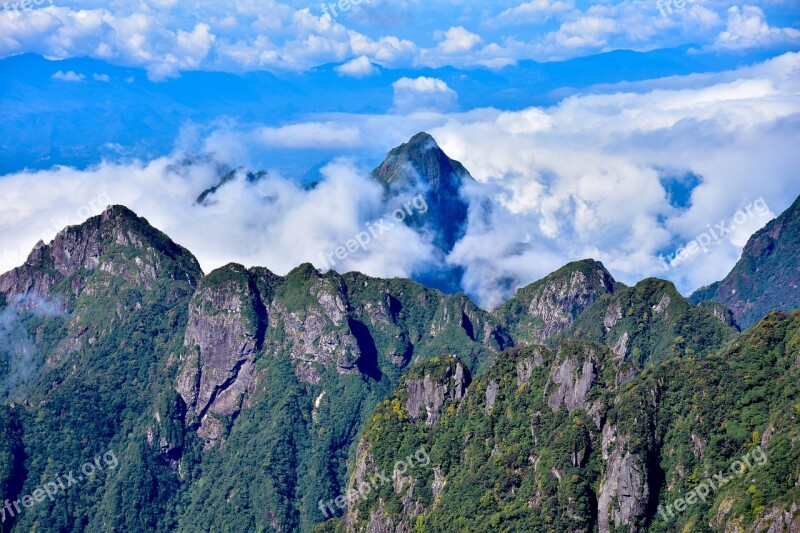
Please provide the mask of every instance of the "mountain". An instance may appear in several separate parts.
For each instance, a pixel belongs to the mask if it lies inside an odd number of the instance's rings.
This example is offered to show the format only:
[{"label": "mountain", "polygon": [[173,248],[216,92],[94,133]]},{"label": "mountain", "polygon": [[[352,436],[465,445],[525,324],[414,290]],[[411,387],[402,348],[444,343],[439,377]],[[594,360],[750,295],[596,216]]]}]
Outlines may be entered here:
[{"label": "mountain", "polygon": [[384,186],[388,196],[402,200],[404,195],[411,197],[422,193],[429,208],[427,213],[416,214],[407,221],[408,226],[429,232],[434,238],[434,242],[443,253],[448,253],[464,233],[468,215],[468,203],[461,197],[461,190],[465,183],[474,180],[461,163],[448,157],[429,134],[423,132],[415,135],[406,143],[391,150],[382,164],[373,171],[372,176]]},{"label": "mountain", "polygon": [[[406,374],[393,396],[380,404],[360,441],[351,472],[346,515],[319,526],[317,532],[398,531],[460,532],[465,531],[717,531],[790,532],[800,530],[800,427],[796,422],[800,414],[800,313],[770,315],[736,342],[707,357],[674,358],[641,371],[632,360],[621,358],[606,347],[587,341],[566,341],[553,349],[532,345],[499,354],[488,369],[467,383],[457,379],[464,364],[454,357],[431,360]],[[421,382],[431,394],[419,395]],[[390,481],[375,484],[382,475]]]},{"label": "mountain", "polygon": [[632,360],[639,367],[677,357],[707,356],[713,353],[737,336],[738,330],[716,308],[708,306],[695,306],[682,296],[671,282],[650,278],[641,281],[633,287],[620,286],[614,293],[604,294],[575,319],[568,329],[549,338],[547,343],[552,346],[565,340],[576,339],[593,341],[605,345],[618,357]]},{"label": "mountain", "polygon": [[[42,481],[75,469],[76,463],[115,449],[120,471],[93,478],[91,484],[63,495],[68,511],[55,504],[37,506],[13,517],[14,530],[33,530],[39,522],[66,531],[69,523],[83,529],[199,531],[204,528],[278,524],[285,530],[309,530],[323,518],[316,506],[302,503],[335,496],[346,481],[346,459],[374,405],[389,394],[408,366],[440,353],[459,352],[475,372],[511,342],[493,318],[463,295],[446,295],[407,280],[379,280],[356,274],[321,273],[304,264],[282,278],[264,269],[229,265],[204,276],[193,256],[126,208],[114,206],[84,224],[61,231],[50,245],[38,244],[24,265],[0,277],[0,371],[2,396],[9,407],[0,417],[0,431],[9,435],[0,485],[11,500],[35,491]],[[234,492],[238,503],[235,512],[223,512]]]},{"label": "mountain", "polygon": [[[468,219],[469,204],[462,194],[464,185],[474,180],[462,164],[448,157],[429,134],[422,132],[412,137],[409,141],[391,150],[380,165],[371,173],[371,177],[384,188],[383,211],[388,218],[396,209],[405,212],[403,223],[416,231],[433,244],[438,251],[438,255],[425,271],[415,273],[414,280],[447,293],[455,293],[461,290],[462,269],[447,266],[445,258],[464,234]],[[266,175],[262,172],[255,173],[219,168],[220,179],[217,184],[203,191],[195,201],[202,206],[213,202],[214,196],[223,186],[240,176],[251,183],[260,180]],[[311,189],[317,184],[309,177],[305,185]]]},{"label": "mountain", "polygon": [[721,281],[700,289],[690,296],[690,300],[696,303],[709,300],[723,304],[731,309],[735,321],[743,328],[748,328],[757,322],[768,312],[774,310],[790,311],[800,307],[800,218],[800,196],[786,211],[751,237],[743,250],[742,257],[729,274]]},{"label": "mountain", "polygon": [[446,266],[445,258],[465,232],[468,219],[469,204],[462,194],[463,186],[474,180],[461,163],[448,157],[429,134],[422,132],[412,137],[409,141],[391,150],[381,164],[371,174],[384,188],[388,212],[400,208],[413,198],[423,197],[424,210],[418,210],[404,220],[405,224],[430,239],[440,253],[437,259],[437,266],[417,275],[415,279],[426,285],[448,292],[459,292],[462,269]]},{"label": "mountain", "polygon": [[[320,272],[307,263],[280,277],[266,269],[230,264],[205,275],[193,255],[125,207],[111,206],[99,216],[60,232],[50,244],[38,243],[24,264],[0,277],[0,499],[9,500],[2,531],[349,531],[644,530],[662,531],[673,527],[657,521],[657,504],[671,505],[712,471],[761,446],[770,462],[714,494],[714,501],[680,515],[673,523],[692,529],[794,528],[798,517],[798,399],[800,315],[773,314],[742,336],[720,304],[691,305],[666,281],[650,279],[629,287],[615,281],[601,263],[591,260],[572,263],[524,289],[493,313],[485,312],[463,294],[446,294],[409,280],[371,278],[358,273]],[[336,504],[403,458],[413,471],[391,475],[346,510]],[[23,504],[45,484],[82,471],[87,462],[102,467],[27,507]],[[410,177],[399,168],[388,184]]]},{"label": "mountain", "polygon": [[514,297],[496,309],[494,313],[518,343],[541,344],[549,337],[568,328],[583,311],[603,295],[612,293],[625,285],[617,283],[601,263],[591,260],[585,260],[571,263],[542,279],[518,290]]}]

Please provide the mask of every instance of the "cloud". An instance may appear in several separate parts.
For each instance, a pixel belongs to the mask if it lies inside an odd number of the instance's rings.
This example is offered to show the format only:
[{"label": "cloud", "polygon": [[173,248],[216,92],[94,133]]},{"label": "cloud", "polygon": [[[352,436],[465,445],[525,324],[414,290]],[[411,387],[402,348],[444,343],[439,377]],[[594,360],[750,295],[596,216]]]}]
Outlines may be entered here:
[{"label": "cloud", "polygon": [[372,64],[368,57],[362,55],[335,68],[336,71],[342,75],[358,78],[368,77],[379,73],[378,69]]},{"label": "cloud", "polygon": [[[395,88],[399,113],[384,115],[334,114],[280,127],[251,127],[220,123],[212,133],[203,132],[197,143],[233,165],[259,144],[303,151],[318,144],[371,154],[385,152],[421,130],[429,131],[450,156],[461,161],[477,180],[464,193],[470,200],[469,230],[447,259],[465,269],[464,285],[485,307],[492,307],[522,286],[573,260],[591,257],[603,261],[617,278],[630,284],[650,275],[670,279],[685,293],[725,276],[738,259],[746,236],[768,221],[769,215],[752,219],[731,238],[665,271],[659,256],[672,254],[713,225],[734,217],[737,211],[763,197],[772,215],[781,212],[800,192],[796,177],[800,154],[795,148],[800,124],[800,53],[788,53],[763,63],[733,71],[621,85],[570,97],[551,107],[509,111],[487,108],[467,112],[417,111],[416,98],[431,98],[432,108],[453,106],[455,96],[442,79],[407,78]],[[145,162],[108,162],[85,171],[63,168],[0,177],[0,271],[20,263],[39,238],[51,239],[64,216],[73,224],[79,209],[105,191],[111,202],[127,204],[197,254],[205,270],[233,261],[266,266],[282,274],[304,261],[320,262],[319,254],[341,245],[384,214],[380,190],[358,162],[338,160],[323,170],[323,182],[311,191],[273,172],[255,184],[242,175],[221,189],[210,207],[194,206],[196,196],[219,179],[218,160],[190,158],[181,150],[172,156]],[[377,276],[405,276],[428,267],[436,256],[423,238],[400,227],[367,251],[352,255],[336,269],[358,269]],[[684,184],[685,201],[674,202],[674,183]]]},{"label": "cloud", "polygon": [[394,97],[394,112],[399,113],[409,113],[417,111],[450,111],[457,107],[458,95],[443,80],[427,77],[419,77],[414,79],[408,78],[402,78],[393,83]]},{"label": "cloud", "polygon": [[[650,275],[672,279],[684,293],[724,277],[738,259],[745,237],[768,222],[770,216],[759,216],[737,235],[667,272],[660,263],[659,254],[669,254],[707,230],[708,225],[731,219],[741,208],[763,196],[774,214],[782,211],[800,192],[794,173],[800,157],[790,149],[800,125],[800,102],[795,80],[800,66],[800,54],[789,54],[753,68],[706,79],[704,85],[674,90],[655,89],[644,93],[620,93],[574,96],[549,109],[494,113],[475,119],[451,119],[431,132],[450,156],[460,160],[486,188],[493,207],[491,214],[476,212],[465,239],[458,244],[449,261],[466,269],[466,286],[488,307],[508,296],[505,286],[518,286],[547,274],[555,265],[586,257],[602,260],[619,279],[631,283]],[[701,182],[691,190],[688,208],[674,207],[664,186],[667,176],[697,175]]]},{"label": "cloud", "polygon": [[0,380],[0,392],[4,397],[9,395],[16,401],[20,401],[25,398],[23,386],[35,373],[37,366],[41,363],[34,343],[21,318],[27,315],[50,318],[62,315],[61,309],[62,305],[59,301],[48,302],[34,294],[26,295],[12,295],[7,307],[0,313],[0,360],[7,365]]},{"label": "cloud", "polygon": [[103,82],[106,83],[110,81],[110,78],[108,74],[102,74],[94,73],[92,76],[95,81]]},{"label": "cloud", "polygon": [[441,41],[437,48],[445,55],[449,55],[467,52],[471,51],[481,44],[483,40],[480,36],[467,30],[463,27],[452,27],[440,35]]},{"label": "cloud", "polygon": [[716,49],[745,49],[757,47],[766,47],[778,44],[800,44],[800,31],[793,28],[779,28],[769,27],[763,10],[756,6],[746,5],[741,8],[734,6],[728,9],[728,18],[726,30],[720,33],[711,48]]},{"label": "cloud", "polygon": [[61,81],[70,82],[81,82],[85,80],[85,76],[83,74],[79,74],[73,71],[64,72],[60,70],[53,74],[52,79]]},{"label": "cloud", "polygon": [[554,16],[574,9],[574,4],[571,0],[567,1],[561,0],[531,0],[515,7],[504,10],[492,20],[487,23],[491,26],[511,26],[527,24],[538,24],[546,21]]},{"label": "cloud", "polygon": [[608,43],[609,37],[620,30],[618,23],[613,18],[593,16],[583,16],[574,21],[562,24],[558,31],[548,35],[548,37],[558,43],[561,47],[569,49],[578,48],[604,48]]},{"label": "cloud", "polygon": [[[24,173],[5,176],[0,183],[3,191],[0,248],[17,247],[17,243],[34,243],[40,238],[49,242],[57,231],[51,227],[63,217],[65,224],[73,224],[77,211],[87,216],[101,212],[96,199],[102,193],[103,202],[125,204],[196,254],[206,272],[233,261],[249,265],[265,265],[282,275],[305,261],[323,267],[324,253],[343,245],[367,227],[366,223],[386,216],[382,188],[369,177],[368,171],[345,160],[334,161],[322,170],[323,181],[310,191],[272,172],[257,182],[248,181],[243,171],[217,192],[208,206],[195,205],[198,194],[219,180],[219,166],[213,159],[192,157],[180,151],[170,156],[151,161],[122,164],[105,163],[84,171],[66,168],[32,174]],[[407,277],[420,265],[429,261],[434,252],[429,242],[404,226],[398,226],[370,243],[368,248],[351,254],[335,266],[343,271],[358,270],[372,275]],[[5,254],[2,258],[2,272],[23,261]],[[4,231],[13,227],[15,234]]]},{"label": "cloud", "polygon": [[387,68],[455,67],[464,68],[487,67],[495,70],[528,58],[539,61],[563,59],[617,49],[648,50],[696,44],[703,48],[748,50],[797,43],[797,28],[774,28],[766,25],[766,14],[787,18],[776,3],[764,2],[761,7],[729,8],[729,4],[716,0],[693,4],[666,17],[661,16],[654,0],[632,0],[574,5],[573,0],[532,0],[510,7],[494,3],[478,6],[463,2],[382,1],[363,2],[338,18],[324,13],[317,3],[298,7],[276,0],[238,2],[234,7],[221,3],[206,3],[201,11],[185,8],[175,0],[152,2],[101,2],[97,0],[64,0],[51,5],[0,18],[0,58],[30,52],[53,58],[92,57],[116,64],[145,68],[154,81],[164,80],[192,70],[302,72],[327,63],[346,64],[356,59],[363,68],[362,56],[375,65]]},{"label": "cloud", "polygon": [[325,147],[332,148],[355,147],[360,143],[360,133],[356,128],[339,126],[335,124],[314,122],[290,125],[278,128],[263,127],[256,132],[256,137],[260,142],[269,147],[314,148]]}]

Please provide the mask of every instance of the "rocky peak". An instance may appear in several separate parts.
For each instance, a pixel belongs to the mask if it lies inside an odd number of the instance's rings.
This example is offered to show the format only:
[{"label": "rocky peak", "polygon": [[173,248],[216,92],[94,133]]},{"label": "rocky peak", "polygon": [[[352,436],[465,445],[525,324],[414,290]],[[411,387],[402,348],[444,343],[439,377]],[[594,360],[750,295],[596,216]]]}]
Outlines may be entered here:
[{"label": "rocky peak", "polygon": [[778,217],[770,222],[749,239],[738,262],[729,274],[721,281],[700,289],[690,296],[691,302],[698,303],[709,300],[721,303],[730,308],[734,319],[741,328],[749,328],[771,311],[780,310],[790,311],[800,307],[800,285],[797,281],[800,271],[800,196],[792,205]]},{"label": "rocky peak", "polygon": [[55,284],[81,271],[92,271],[96,269],[121,276],[131,283],[140,286],[148,286],[155,279],[187,280],[193,286],[202,274],[199,264],[192,254],[124,206],[109,206],[102,214],[91,218],[82,224],[68,227],[59,232],[50,244],[37,243],[22,266],[0,276],[0,292],[21,294],[32,292],[44,296],[48,295]]},{"label": "rocky peak", "polygon": [[405,220],[410,227],[431,233],[434,238],[434,244],[446,254],[450,251],[463,234],[466,226],[468,214],[468,204],[460,195],[463,184],[474,180],[463,165],[447,156],[428,133],[418,133],[406,143],[391,150],[383,162],[372,173],[373,178],[383,185],[390,205],[397,202],[401,204],[422,193],[428,208],[424,214],[419,210]]},{"label": "rocky peak", "polygon": [[[417,178],[435,190],[460,186],[463,180],[472,179],[469,173],[461,163],[448,157],[431,135],[421,132],[412,137],[408,142],[397,147],[390,151],[381,165],[373,171],[373,175],[378,181],[386,186],[398,186],[407,187],[414,186]],[[416,177],[410,169],[417,172]]]},{"label": "rocky peak", "polygon": [[517,344],[541,344],[553,335],[569,328],[577,316],[603,295],[613,293],[617,284],[611,275],[600,262],[592,260],[584,260],[571,263],[542,279],[519,290],[514,297],[496,310],[494,314],[508,329]]}]

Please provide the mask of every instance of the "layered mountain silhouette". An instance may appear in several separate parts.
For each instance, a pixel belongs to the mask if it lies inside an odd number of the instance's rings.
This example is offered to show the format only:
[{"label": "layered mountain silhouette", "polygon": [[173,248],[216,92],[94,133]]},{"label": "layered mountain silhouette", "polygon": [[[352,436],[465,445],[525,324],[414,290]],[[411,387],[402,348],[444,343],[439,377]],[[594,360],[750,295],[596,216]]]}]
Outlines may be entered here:
[{"label": "layered mountain silhouette", "polygon": [[767,312],[774,310],[790,311],[800,307],[800,197],[786,211],[752,236],[745,247],[741,258],[732,271],[721,281],[698,290],[689,298],[696,303],[709,300],[721,303],[730,308],[737,323],[745,329],[758,322]]},{"label": "layered mountain silhouette", "polygon": [[[445,259],[466,231],[469,213],[469,204],[463,195],[463,187],[474,180],[462,164],[448,157],[429,134],[422,132],[415,135],[407,142],[391,150],[380,165],[372,171],[371,178],[384,188],[384,212],[388,214],[397,209],[405,209],[408,214],[403,223],[419,233],[424,241],[431,243],[436,251],[427,268],[414,274],[414,280],[447,293],[461,292],[462,269],[448,265]],[[214,201],[214,195],[228,183],[237,178],[237,170],[222,169],[220,181],[200,194],[195,202],[201,205],[206,205]],[[265,173],[242,172],[244,179],[253,183],[263,178]],[[424,200],[425,209],[408,208],[411,201],[420,197]],[[312,180],[306,185],[313,188],[317,183]]]},{"label": "layered mountain silhouette", "polygon": [[[648,279],[630,287],[616,281],[600,262],[575,261],[525,289],[491,314],[462,294],[448,295],[412,281],[319,271],[305,264],[285,276],[232,264],[204,275],[193,255],[125,207],[114,206],[83,224],[62,230],[50,244],[38,243],[24,265],[0,276],[0,434],[0,496],[13,504],[3,526],[6,530],[218,531],[665,531],[669,530],[794,531],[800,526],[800,391],[800,314],[772,313],[742,335],[721,303],[693,305],[664,280]],[[97,473],[58,496],[14,512],[14,502],[109,450],[115,451],[120,467]],[[692,507],[678,504],[708,476],[745,457],[751,465]],[[775,250],[789,250],[791,210],[770,229]],[[396,462],[422,449],[430,456],[429,466],[402,473],[392,471]],[[360,496],[364,481],[385,474],[389,481]],[[410,175],[386,170],[388,187],[410,179]]]}]

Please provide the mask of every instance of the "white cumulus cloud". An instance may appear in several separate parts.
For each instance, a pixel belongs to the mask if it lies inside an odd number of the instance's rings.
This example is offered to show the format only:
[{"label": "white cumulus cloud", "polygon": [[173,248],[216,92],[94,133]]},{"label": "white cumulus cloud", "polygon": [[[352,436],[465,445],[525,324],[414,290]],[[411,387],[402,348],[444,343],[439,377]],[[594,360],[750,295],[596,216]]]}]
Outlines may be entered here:
[{"label": "white cumulus cloud", "polygon": [[418,111],[449,111],[457,108],[458,95],[442,80],[429,77],[419,77],[417,78],[402,78],[393,83],[394,95],[394,110],[398,113],[406,113]]}]

